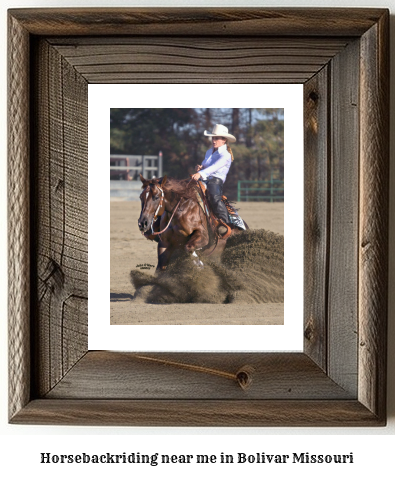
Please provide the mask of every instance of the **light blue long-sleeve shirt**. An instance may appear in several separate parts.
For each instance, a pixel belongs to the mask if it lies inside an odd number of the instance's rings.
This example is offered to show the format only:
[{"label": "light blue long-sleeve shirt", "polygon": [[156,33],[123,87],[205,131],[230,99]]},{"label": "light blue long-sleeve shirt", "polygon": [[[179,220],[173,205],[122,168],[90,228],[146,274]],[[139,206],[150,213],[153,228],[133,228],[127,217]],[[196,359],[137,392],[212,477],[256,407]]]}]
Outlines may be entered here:
[{"label": "light blue long-sleeve shirt", "polygon": [[231,156],[227,149],[226,144],[223,145],[217,149],[217,151],[213,152],[213,148],[210,148],[206,153],[205,158],[202,163],[203,169],[198,172],[201,174],[203,181],[210,177],[214,177],[222,179],[224,183],[231,165]]}]

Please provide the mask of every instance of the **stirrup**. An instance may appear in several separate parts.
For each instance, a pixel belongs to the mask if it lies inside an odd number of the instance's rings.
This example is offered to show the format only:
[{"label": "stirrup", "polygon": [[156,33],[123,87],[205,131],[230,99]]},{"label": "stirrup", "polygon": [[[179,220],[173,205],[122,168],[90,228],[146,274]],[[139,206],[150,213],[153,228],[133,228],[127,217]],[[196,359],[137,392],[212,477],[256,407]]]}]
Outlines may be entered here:
[{"label": "stirrup", "polygon": [[[232,230],[229,225],[221,221],[217,228],[217,232],[218,232],[222,240],[223,239],[227,239],[230,235],[232,231]],[[226,233],[225,231],[222,235],[218,230],[221,226],[226,228]]]}]

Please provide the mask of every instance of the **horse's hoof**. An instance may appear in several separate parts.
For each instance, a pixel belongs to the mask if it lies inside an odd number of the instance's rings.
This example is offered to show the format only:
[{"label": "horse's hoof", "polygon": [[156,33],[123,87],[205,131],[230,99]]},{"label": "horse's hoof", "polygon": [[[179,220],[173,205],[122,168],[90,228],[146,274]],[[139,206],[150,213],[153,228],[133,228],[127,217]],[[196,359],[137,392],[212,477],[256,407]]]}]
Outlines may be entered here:
[{"label": "horse's hoof", "polygon": [[202,268],[205,266],[199,258],[195,251],[191,254],[193,258],[193,261],[194,265],[200,268]]},{"label": "horse's hoof", "polygon": [[193,262],[195,266],[199,268],[203,268],[204,266],[205,265],[201,262],[203,261],[198,260],[194,260]]}]

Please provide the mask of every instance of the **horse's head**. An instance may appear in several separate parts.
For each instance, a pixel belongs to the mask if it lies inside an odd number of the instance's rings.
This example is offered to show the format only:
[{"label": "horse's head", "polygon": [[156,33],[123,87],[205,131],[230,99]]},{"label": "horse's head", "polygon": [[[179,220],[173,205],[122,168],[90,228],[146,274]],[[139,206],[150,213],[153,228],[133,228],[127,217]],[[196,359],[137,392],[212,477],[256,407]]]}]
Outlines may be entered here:
[{"label": "horse's head", "polygon": [[141,213],[138,222],[138,226],[141,232],[144,233],[151,229],[156,218],[164,212],[164,193],[162,187],[166,181],[167,177],[160,179],[154,179],[150,180],[146,179],[140,174],[140,179],[143,184],[142,187],[143,190],[140,196],[141,204]]}]

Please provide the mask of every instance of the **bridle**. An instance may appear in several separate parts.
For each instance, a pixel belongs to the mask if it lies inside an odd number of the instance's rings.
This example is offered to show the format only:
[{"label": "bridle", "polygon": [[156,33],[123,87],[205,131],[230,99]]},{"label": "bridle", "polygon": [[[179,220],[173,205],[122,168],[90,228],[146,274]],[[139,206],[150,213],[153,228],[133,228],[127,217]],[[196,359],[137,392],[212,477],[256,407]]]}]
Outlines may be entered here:
[{"label": "bridle", "polygon": [[[165,209],[164,202],[164,194],[163,189],[156,185],[156,186],[159,190],[161,192],[161,196],[159,204],[154,214],[151,224],[151,235],[159,235],[165,232],[168,228],[180,204],[181,200],[181,197],[179,200],[176,205],[174,209],[171,217],[167,225],[163,230],[158,232],[154,232],[153,227],[154,223],[158,217],[159,216],[160,216],[164,213]],[[146,189],[147,189],[151,186],[149,185],[148,185]],[[163,210],[161,211],[162,206],[163,206]],[[141,234],[145,235],[145,232]]]},{"label": "bridle", "polygon": [[[151,227],[151,233],[154,234],[153,227],[153,225],[159,215],[162,215],[164,211],[164,194],[163,190],[157,185],[156,185],[159,190],[161,194],[159,204],[154,214],[152,219],[150,229]],[[145,194],[145,201],[146,199],[147,201],[150,190],[150,185],[148,185],[142,194]],[[146,233],[142,232],[143,236]],[[162,207],[163,209],[161,212]]]},{"label": "bridle", "polygon": [[[152,234],[155,234],[153,230],[153,225],[156,220],[158,216],[163,214],[165,208],[164,205],[164,194],[163,189],[161,189],[158,185],[157,187],[161,193],[159,204],[155,212],[152,220],[151,227]],[[163,205],[163,210],[159,215],[159,212],[161,209]]]}]

